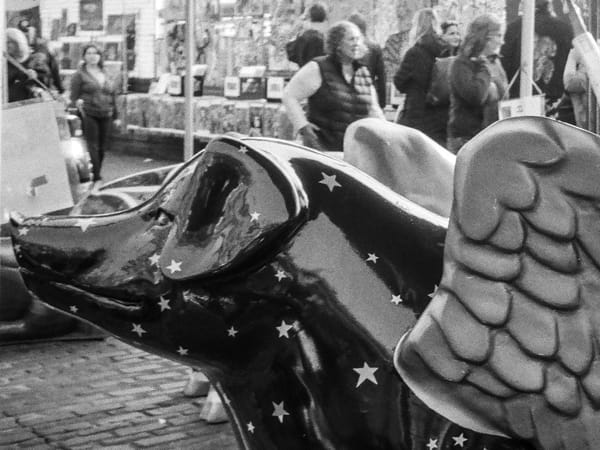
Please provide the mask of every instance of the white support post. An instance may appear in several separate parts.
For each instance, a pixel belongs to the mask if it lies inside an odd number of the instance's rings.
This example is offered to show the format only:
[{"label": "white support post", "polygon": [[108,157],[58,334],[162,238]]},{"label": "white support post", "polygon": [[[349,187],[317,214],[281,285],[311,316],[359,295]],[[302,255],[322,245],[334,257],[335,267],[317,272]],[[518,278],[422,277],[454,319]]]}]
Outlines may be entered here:
[{"label": "white support post", "polygon": [[195,0],[186,0],[186,31],[185,46],[186,64],[184,90],[185,94],[185,124],[184,147],[184,162],[193,156],[194,134],[193,124],[194,122],[194,94],[193,90],[194,84],[194,79],[192,75],[192,68],[195,58],[195,39],[194,35],[195,21]]},{"label": "white support post", "polygon": [[522,0],[523,9],[522,22],[521,44],[520,85],[520,98],[532,96],[533,65],[535,26],[535,0]]}]

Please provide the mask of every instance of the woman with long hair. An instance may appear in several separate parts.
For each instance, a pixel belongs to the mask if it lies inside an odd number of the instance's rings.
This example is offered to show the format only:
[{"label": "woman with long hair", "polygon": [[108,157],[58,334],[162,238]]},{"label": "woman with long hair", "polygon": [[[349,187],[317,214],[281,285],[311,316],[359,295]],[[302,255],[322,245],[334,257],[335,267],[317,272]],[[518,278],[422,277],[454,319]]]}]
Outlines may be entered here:
[{"label": "woman with long hair", "polygon": [[503,97],[507,87],[507,80],[506,75],[499,60],[499,52],[503,42],[502,21],[492,14],[484,14],[475,18],[468,26],[464,39],[457,56],[450,68],[449,78],[450,84],[450,109],[448,125],[448,138],[447,147],[451,152],[456,153],[468,141],[486,127],[498,119],[498,102]]},{"label": "woman with long hair", "polygon": [[[348,21],[342,21],[335,24],[328,30],[326,38],[326,55],[315,58],[306,64],[294,75],[285,89],[282,100],[294,128],[301,135],[304,145],[321,150],[342,151],[344,133],[349,124],[361,118],[372,117],[385,118],[379,104],[371,76],[366,66],[360,62],[366,51],[361,31],[356,25]],[[308,100],[306,115],[301,104],[304,100]]]},{"label": "woman with long hair", "polygon": [[77,72],[73,75],[70,86],[70,95],[71,103],[81,112],[83,133],[87,143],[93,167],[93,174],[96,188],[101,179],[101,168],[105,152],[108,146],[111,133],[112,123],[117,117],[116,102],[116,87],[109,79],[103,67],[102,55],[99,47],[93,44],[88,44],[83,49],[83,62]]},{"label": "woman with long hair", "polygon": [[411,39],[416,38],[414,45],[408,49],[393,80],[396,89],[406,95],[402,110],[398,116],[398,123],[418,129],[443,146],[446,144],[447,107],[432,104],[427,101],[427,93],[431,83],[432,71],[436,58],[446,55],[447,45],[441,38],[439,34],[439,24],[437,16],[434,10],[430,8],[425,8],[416,12],[411,31]]}]

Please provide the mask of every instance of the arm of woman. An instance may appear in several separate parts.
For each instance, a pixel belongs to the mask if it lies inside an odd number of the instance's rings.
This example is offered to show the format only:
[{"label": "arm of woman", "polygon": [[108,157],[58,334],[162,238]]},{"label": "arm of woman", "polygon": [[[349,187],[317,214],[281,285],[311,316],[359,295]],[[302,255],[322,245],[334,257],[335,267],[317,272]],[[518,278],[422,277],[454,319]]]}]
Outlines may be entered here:
[{"label": "arm of woman", "polygon": [[77,102],[80,98],[81,90],[82,79],[80,73],[76,72],[72,77],[70,84],[70,102],[72,106],[78,107]]},{"label": "arm of woman", "polygon": [[491,83],[491,75],[489,69],[484,61],[466,61],[462,59],[457,59],[451,67],[450,78],[451,88],[455,94],[462,98],[465,102],[474,106],[482,106],[488,97]]},{"label": "arm of woman", "polygon": [[372,99],[371,104],[369,110],[369,116],[381,119],[386,120],[385,115],[379,103],[379,95],[376,90],[375,86],[371,86],[371,95]]},{"label": "arm of woman", "polygon": [[577,50],[571,49],[568,55],[563,74],[563,83],[567,92],[571,94],[584,93],[587,89],[587,76],[584,70],[578,69],[578,59]]},{"label": "arm of woman", "polygon": [[417,66],[418,61],[418,57],[417,53],[412,46],[406,53],[400,65],[400,66],[393,79],[394,85],[399,92],[405,93],[407,89],[408,84],[411,80],[415,78],[415,70]]},{"label": "arm of woman", "polygon": [[282,98],[282,102],[286,110],[286,112],[296,132],[305,126],[309,123],[304,113],[301,102],[307,99],[316,93],[322,84],[322,80],[319,67],[316,62],[312,61],[302,67],[292,78],[284,90]]}]

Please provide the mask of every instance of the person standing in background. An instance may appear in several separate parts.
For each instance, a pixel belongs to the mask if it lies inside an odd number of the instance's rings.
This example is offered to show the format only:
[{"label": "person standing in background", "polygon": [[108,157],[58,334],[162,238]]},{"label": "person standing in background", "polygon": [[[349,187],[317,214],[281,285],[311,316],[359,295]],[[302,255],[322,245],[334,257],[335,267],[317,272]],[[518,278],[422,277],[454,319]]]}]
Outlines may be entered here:
[{"label": "person standing in background", "polygon": [[586,68],[577,49],[573,48],[569,53],[565,67],[563,77],[563,81],[566,93],[571,99],[575,121],[577,126],[584,129],[589,130],[588,107],[588,96],[589,80]]},{"label": "person standing in background", "polygon": [[427,93],[431,83],[432,71],[436,58],[444,55],[447,50],[447,46],[438,33],[439,25],[437,16],[433,9],[425,8],[416,12],[410,34],[415,43],[408,49],[394,78],[394,85],[399,92],[405,93],[406,97],[403,108],[399,115],[398,123],[420,130],[444,147],[446,143],[447,107],[430,104],[426,101]]},{"label": "person standing in background", "polygon": [[457,22],[453,21],[444,21],[441,25],[441,38],[446,42],[447,46],[447,56],[455,56],[458,52],[459,47],[461,42],[461,37]]},{"label": "person standing in background", "polygon": [[[284,90],[282,101],[295,130],[301,135],[304,145],[323,151],[343,151],[343,140],[346,129],[350,123],[365,117],[377,117],[385,120],[383,112],[379,106],[378,100],[368,68],[359,62],[366,52],[362,34],[356,25],[347,21],[341,21],[332,26],[327,32],[326,55],[314,59],[301,68],[292,78]],[[302,102],[308,99],[307,114],[303,111]]]},{"label": "person standing in background", "polygon": [[98,187],[102,179],[101,170],[105,152],[108,147],[112,129],[112,121],[117,119],[116,100],[116,87],[108,78],[103,68],[101,50],[95,44],[88,44],[83,49],[83,62],[81,66],[72,78],[70,88],[70,102],[81,112],[83,134],[87,144],[93,166],[94,188]]},{"label": "person standing in background", "polygon": [[[573,33],[570,25],[556,17],[552,9],[551,0],[535,0],[535,39],[533,73],[533,80],[545,95],[547,103],[554,103],[562,97],[564,91],[563,78],[564,69],[570,48],[572,47]],[[500,51],[502,65],[509,80],[519,71],[521,64],[521,50],[522,18],[520,17],[506,27],[505,42]],[[520,87],[519,74],[510,89],[510,98],[517,98],[520,94]]]},{"label": "person standing in background", "polygon": [[450,109],[448,125],[448,136],[447,149],[456,154],[462,146],[483,129],[498,119],[498,102],[503,97],[507,87],[506,75],[499,60],[499,51],[503,42],[502,21],[492,14],[484,14],[475,18],[469,25],[463,42],[453,63],[450,67]]},{"label": "person standing in background", "polygon": [[8,102],[14,102],[29,99],[35,97],[32,88],[34,87],[34,80],[37,76],[36,72],[23,66],[24,62],[29,58],[30,50],[26,36],[17,28],[7,28],[6,33],[6,50],[9,57],[7,61],[7,74]]},{"label": "person standing in background", "polygon": [[348,20],[356,25],[363,35],[364,41],[368,51],[361,61],[369,70],[372,78],[373,84],[377,93],[379,101],[379,104],[383,109],[386,105],[386,76],[382,50],[378,44],[368,39],[366,34],[367,26],[364,16],[359,13],[354,13],[349,16]]},{"label": "person standing in background", "polygon": [[294,57],[292,61],[297,63],[301,67],[303,66],[314,58],[325,54],[324,45],[324,34],[327,28],[327,11],[325,6],[320,3],[315,3],[308,8],[308,16],[309,22],[306,30],[304,31],[295,39],[293,49]]}]

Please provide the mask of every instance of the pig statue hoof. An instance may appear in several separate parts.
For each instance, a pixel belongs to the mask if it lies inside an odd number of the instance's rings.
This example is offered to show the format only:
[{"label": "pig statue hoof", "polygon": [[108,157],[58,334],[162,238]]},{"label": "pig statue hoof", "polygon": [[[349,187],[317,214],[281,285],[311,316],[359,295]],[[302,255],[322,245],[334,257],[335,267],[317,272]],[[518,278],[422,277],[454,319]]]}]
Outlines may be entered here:
[{"label": "pig statue hoof", "polygon": [[229,420],[225,409],[221,399],[218,393],[213,386],[210,386],[207,397],[200,413],[200,418],[210,424],[215,424],[224,423]]},{"label": "pig statue hoof", "polygon": [[188,381],[183,391],[184,396],[191,398],[206,396],[209,391],[210,382],[202,372],[196,370],[192,370],[189,377]]}]

